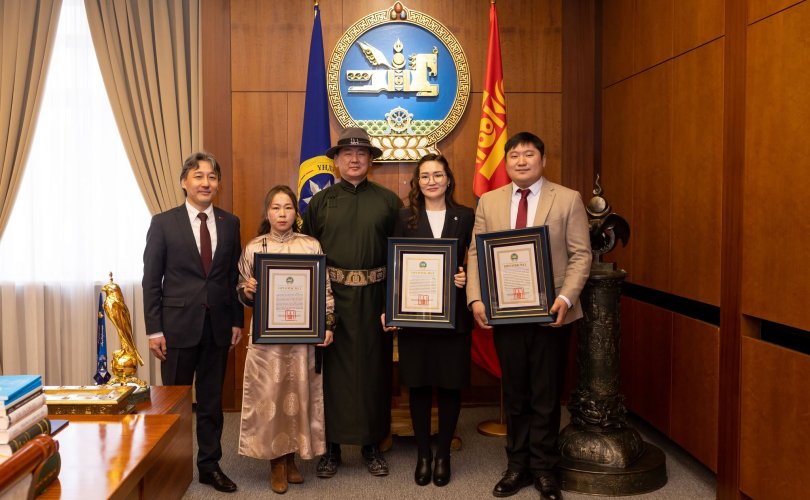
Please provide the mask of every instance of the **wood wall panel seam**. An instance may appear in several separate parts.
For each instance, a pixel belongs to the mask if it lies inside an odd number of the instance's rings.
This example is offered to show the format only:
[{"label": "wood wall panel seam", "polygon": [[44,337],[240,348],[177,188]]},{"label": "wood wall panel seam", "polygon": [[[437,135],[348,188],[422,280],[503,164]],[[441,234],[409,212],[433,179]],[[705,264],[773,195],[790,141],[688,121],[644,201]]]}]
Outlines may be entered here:
[{"label": "wood wall panel seam", "polygon": [[741,304],[740,294],[742,263],[740,252],[742,245],[742,221],[743,177],[739,170],[745,166],[746,46],[746,32],[747,0],[726,0],[725,12],[724,106],[723,184],[721,254],[721,284],[720,393],[718,435],[718,450],[717,497],[722,500],[741,499],[739,487],[740,483],[741,361]]},{"label": "wood wall panel seam", "polygon": [[662,65],[673,61],[685,55],[700,49],[718,40],[724,39],[725,35],[721,35],[714,38],[673,56],[661,61],[641,70],[613,82],[602,87],[603,90],[632,79],[646,72],[654,69]]}]

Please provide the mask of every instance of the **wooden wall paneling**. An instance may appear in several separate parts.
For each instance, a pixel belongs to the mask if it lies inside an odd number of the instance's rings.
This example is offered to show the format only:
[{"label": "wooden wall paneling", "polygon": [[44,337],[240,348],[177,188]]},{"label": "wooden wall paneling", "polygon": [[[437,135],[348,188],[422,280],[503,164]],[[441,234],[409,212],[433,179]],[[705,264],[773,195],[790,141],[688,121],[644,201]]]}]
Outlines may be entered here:
[{"label": "wooden wall paneling", "polygon": [[562,168],[561,177],[564,185],[580,191],[586,204],[592,193],[596,172],[598,168],[596,154],[601,126],[597,127],[601,103],[601,80],[597,81],[597,9],[595,0],[586,0],[575,2],[563,2],[563,48],[562,139]]},{"label": "wooden wall paneling", "polygon": [[288,169],[295,172],[295,181],[289,185],[295,192],[297,189],[297,185],[300,155],[302,140],[305,98],[306,100],[306,91],[300,92],[287,92],[287,109],[286,113],[287,119],[287,134],[285,146],[287,153],[287,160],[285,164],[276,165],[275,168],[282,169]]},{"label": "wooden wall paneling", "polygon": [[634,143],[635,155],[633,169],[633,220],[634,226],[632,275],[630,279],[634,283],[666,292],[671,292],[670,251],[670,240],[673,236],[670,215],[671,206],[670,193],[672,161],[671,134],[672,90],[672,63],[668,62],[657,66],[635,76],[634,103],[637,108],[637,125]]},{"label": "wooden wall paneling", "polygon": [[745,130],[746,58],[746,0],[726,0],[725,13],[724,62],[723,92],[724,100],[724,117],[722,193],[721,293],[720,316],[720,385],[718,449],[723,451],[718,457],[717,482],[717,497],[721,500],[737,499],[741,497],[739,490],[740,438],[740,368],[741,342],[740,331],[741,323],[740,290],[743,271],[741,254],[742,238],[743,179],[746,173],[745,154],[746,134]]},{"label": "wooden wall paneling", "polygon": [[672,57],[673,53],[673,17],[675,0],[637,0],[635,6],[634,31],[633,68],[636,74]]},{"label": "wooden wall paneling", "polygon": [[748,23],[752,24],[768,16],[802,2],[801,0],[747,0],[748,15],[747,19]]},{"label": "wooden wall paneling", "polygon": [[633,54],[634,48],[633,27],[635,16],[634,0],[602,0],[602,82],[603,86],[608,86],[628,77],[633,74]]},{"label": "wooden wall paneling", "polygon": [[201,3],[201,23],[205,27],[201,42],[202,66],[202,93],[203,147],[217,158],[223,172],[224,185],[220,188],[216,204],[224,209],[231,210],[233,206],[232,174],[233,170],[231,155],[232,142],[231,113],[230,30],[229,4],[231,0],[207,0]]},{"label": "wooden wall paneling", "polygon": [[255,236],[261,218],[264,196],[271,187],[278,184],[297,185],[297,159],[293,162],[289,161],[290,156],[286,147],[288,139],[288,127],[293,125],[287,121],[288,105],[287,93],[262,92],[234,93],[233,102],[234,142],[233,151],[235,170],[234,182],[235,192],[235,211],[242,221],[243,244]]},{"label": "wooden wall paneling", "polygon": [[746,314],[810,331],[810,319],[805,311],[806,298],[810,293],[810,270],[797,264],[805,260],[810,242],[810,220],[806,216],[806,187],[810,181],[810,144],[807,140],[810,100],[807,88],[810,83],[810,41],[807,37],[807,27],[810,23],[810,3],[806,2],[781,12],[748,27],[745,165],[743,218],[743,260],[742,309]]},{"label": "wooden wall paneling", "polygon": [[562,88],[562,9],[561,2],[557,0],[512,0],[497,3],[504,74],[508,92],[560,92]]},{"label": "wooden wall paneling", "polygon": [[626,296],[621,296],[620,302],[620,392],[624,397],[624,403],[627,408],[634,408],[638,399],[637,379],[634,375],[635,365],[637,362],[637,355],[634,350],[635,340],[635,323],[634,315],[636,301]]},{"label": "wooden wall paneling", "polygon": [[[454,6],[453,10],[452,27],[448,23],[444,24],[450,28],[464,49],[468,62],[471,81],[471,91],[478,94],[483,90],[486,66],[489,32],[489,16],[490,6],[489,2],[470,2],[466,0],[453,0],[453,2],[442,2]],[[497,4],[501,41],[503,36],[504,19],[501,13],[503,2]],[[510,81],[520,75],[504,74],[506,92],[511,90]],[[479,105],[476,109],[476,139],[477,137],[477,116],[480,112],[480,99]],[[513,57],[505,52],[502,47],[502,58]],[[467,108],[472,105],[472,96]]]},{"label": "wooden wall paneling", "polygon": [[718,441],[719,358],[719,329],[715,326],[677,314],[673,314],[672,352],[672,380],[670,437],[713,471],[717,471]]},{"label": "wooden wall paneling", "polygon": [[673,51],[676,56],[696,47],[722,36],[724,32],[724,14],[725,0],[679,0],[674,2],[673,27]]},{"label": "wooden wall paneling", "polygon": [[631,409],[663,433],[669,434],[670,430],[671,375],[673,312],[642,302],[636,301],[633,308],[633,360],[631,369],[635,380],[636,395]]},{"label": "wooden wall paneling", "polygon": [[550,180],[557,183],[561,182],[561,162],[562,146],[561,129],[562,95],[558,93],[518,93],[507,96],[507,109],[508,131],[510,136],[522,131],[529,131],[539,136],[545,144],[546,162],[544,176]]},{"label": "wooden wall paneling", "polygon": [[720,302],[720,267],[723,123],[723,42],[717,40],[673,59],[672,140],[672,183],[669,197],[672,208],[671,268],[672,280],[671,290],[674,294],[718,306]]},{"label": "wooden wall paneling", "polygon": [[810,473],[807,458],[807,443],[810,439],[810,428],[807,424],[807,416],[810,412],[810,404],[807,397],[807,381],[810,377],[810,356],[750,338],[742,338],[742,387],[740,443],[740,489],[752,498],[787,499],[805,498],[807,494],[806,479]]},{"label": "wooden wall paneling", "polygon": [[603,194],[615,211],[626,219],[630,227],[630,238],[628,246],[624,247],[618,243],[613,251],[604,257],[605,261],[615,262],[622,268],[629,272],[628,281],[634,281],[634,274],[632,254],[638,237],[633,216],[634,210],[633,186],[634,182],[633,169],[636,153],[633,146],[637,127],[634,94],[635,81],[631,78],[610,86],[603,91],[602,104],[602,142],[600,182],[603,189]]},{"label": "wooden wall paneling", "polygon": [[[232,43],[233,91],[247,91],[268,90],[281,91],[305,89],[309,44],[312,27],[313,4],[309,2],[269,2],[262,0],[232,0],[231,12],[232,20]],[[279,43],[282,39],[288,43]]]},{"label": "wooden wall paneling", "polygon": [[384,186],[397,194],[402,198],[407,198],[407,191],[404,186],[404,180],[400,177],[407,172],[413,172],[410,170],[416,163],[388,163],[378,162],[373,165],[369,172],[369,179]]}]

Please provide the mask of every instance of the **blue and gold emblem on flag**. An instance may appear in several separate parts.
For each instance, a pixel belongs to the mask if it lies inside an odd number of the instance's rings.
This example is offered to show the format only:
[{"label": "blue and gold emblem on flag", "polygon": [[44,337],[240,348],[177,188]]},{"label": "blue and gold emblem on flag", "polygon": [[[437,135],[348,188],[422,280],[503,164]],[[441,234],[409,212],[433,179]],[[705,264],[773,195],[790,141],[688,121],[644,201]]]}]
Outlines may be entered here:
[{"label": "blue and gold emblem on flag", "polygon": [[107,383],[110,379],[112,375],[108,372],[107,365],[106,328],[105,317],[103,306],[103,298],[102,293],[99,293],[99,300],[97,316],[97,370],[93,378],[98,386]]},{"label": "blue and gold emblem on flag", "polygon": [[361,127],[369,133],[372,144],[384,152],[376,161],[416,161],[426,154],[439,152],[436,146],[459,123],[467,104],[470,92],[469,70],[463,49],[453,34],[437,20],[421,12],[407,8],[399,1],[390,8],[372,13],[353,24],[338,41],[329,63],[327,77],[329,101],[342,127]]}]

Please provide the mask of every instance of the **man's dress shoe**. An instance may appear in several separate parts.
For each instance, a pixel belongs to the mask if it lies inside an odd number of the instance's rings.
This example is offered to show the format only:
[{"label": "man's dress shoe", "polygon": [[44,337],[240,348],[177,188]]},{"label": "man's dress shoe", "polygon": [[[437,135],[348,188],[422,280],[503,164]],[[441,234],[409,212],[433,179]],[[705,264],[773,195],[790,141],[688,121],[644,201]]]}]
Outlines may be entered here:
[{"label": "man's dress shoe", "polygon": [[508,470],[503,474],[503,478],[498,482],[493,490],[493,496],[498,497],[506,497],[511,496],[519,492],[522,488],[531,484],[533,479],[526,473]]},{"label": "man's dress shoe", "polygon": [[237,491],[237,485],[227,477],[220,469],[216,469],[216,470],[199,474],[199,483],[206,484],[213,486],[216,490],[229,493]]},{"label": "man's dress shoe", "polygon": [[321,456],[316,467],[316,477],[321,478],[331,478],[337,473],[338,467],[341,463],[341,455],[334,453],[328,451],[327,453]]},{"label": "man's dress shoe", "polygon": [[556,479],[551,475],[540,475],[535,480],[535,487],[540,493],[543,500],[562,500],[562,495],[560,487]]},{"label": "man's dress shoe", "polygon": [[361,454],[369,472],[371,474],[375,476],[387,476],[389,473],[389,467],[387,462],[379,448],[376,446],[370,446],[366,445],[361,448]]}]

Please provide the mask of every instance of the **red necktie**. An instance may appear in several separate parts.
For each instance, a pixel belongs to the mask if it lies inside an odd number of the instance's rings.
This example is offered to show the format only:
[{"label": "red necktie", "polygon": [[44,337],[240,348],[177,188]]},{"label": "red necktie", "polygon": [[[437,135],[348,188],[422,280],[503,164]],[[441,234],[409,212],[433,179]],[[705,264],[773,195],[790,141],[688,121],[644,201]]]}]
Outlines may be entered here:
[{"label": "red necktie", "polygon": [[200,212],[197,217],[201,220],[200,231],[200,252],[201,260],[206,276],[207,276],[210,270],[212,261],[212,248],[210,232],[207,226],[207,220],[208,216],[204,212]]},{"label": "red necktie", "polygon": [[519,229],[526,228],[527,224],[528,202],[527,198],[530,193],[530,189],[518,189],[517,192],[521,194],[521,198],[519,202],[518,207],[515,229]]}]

